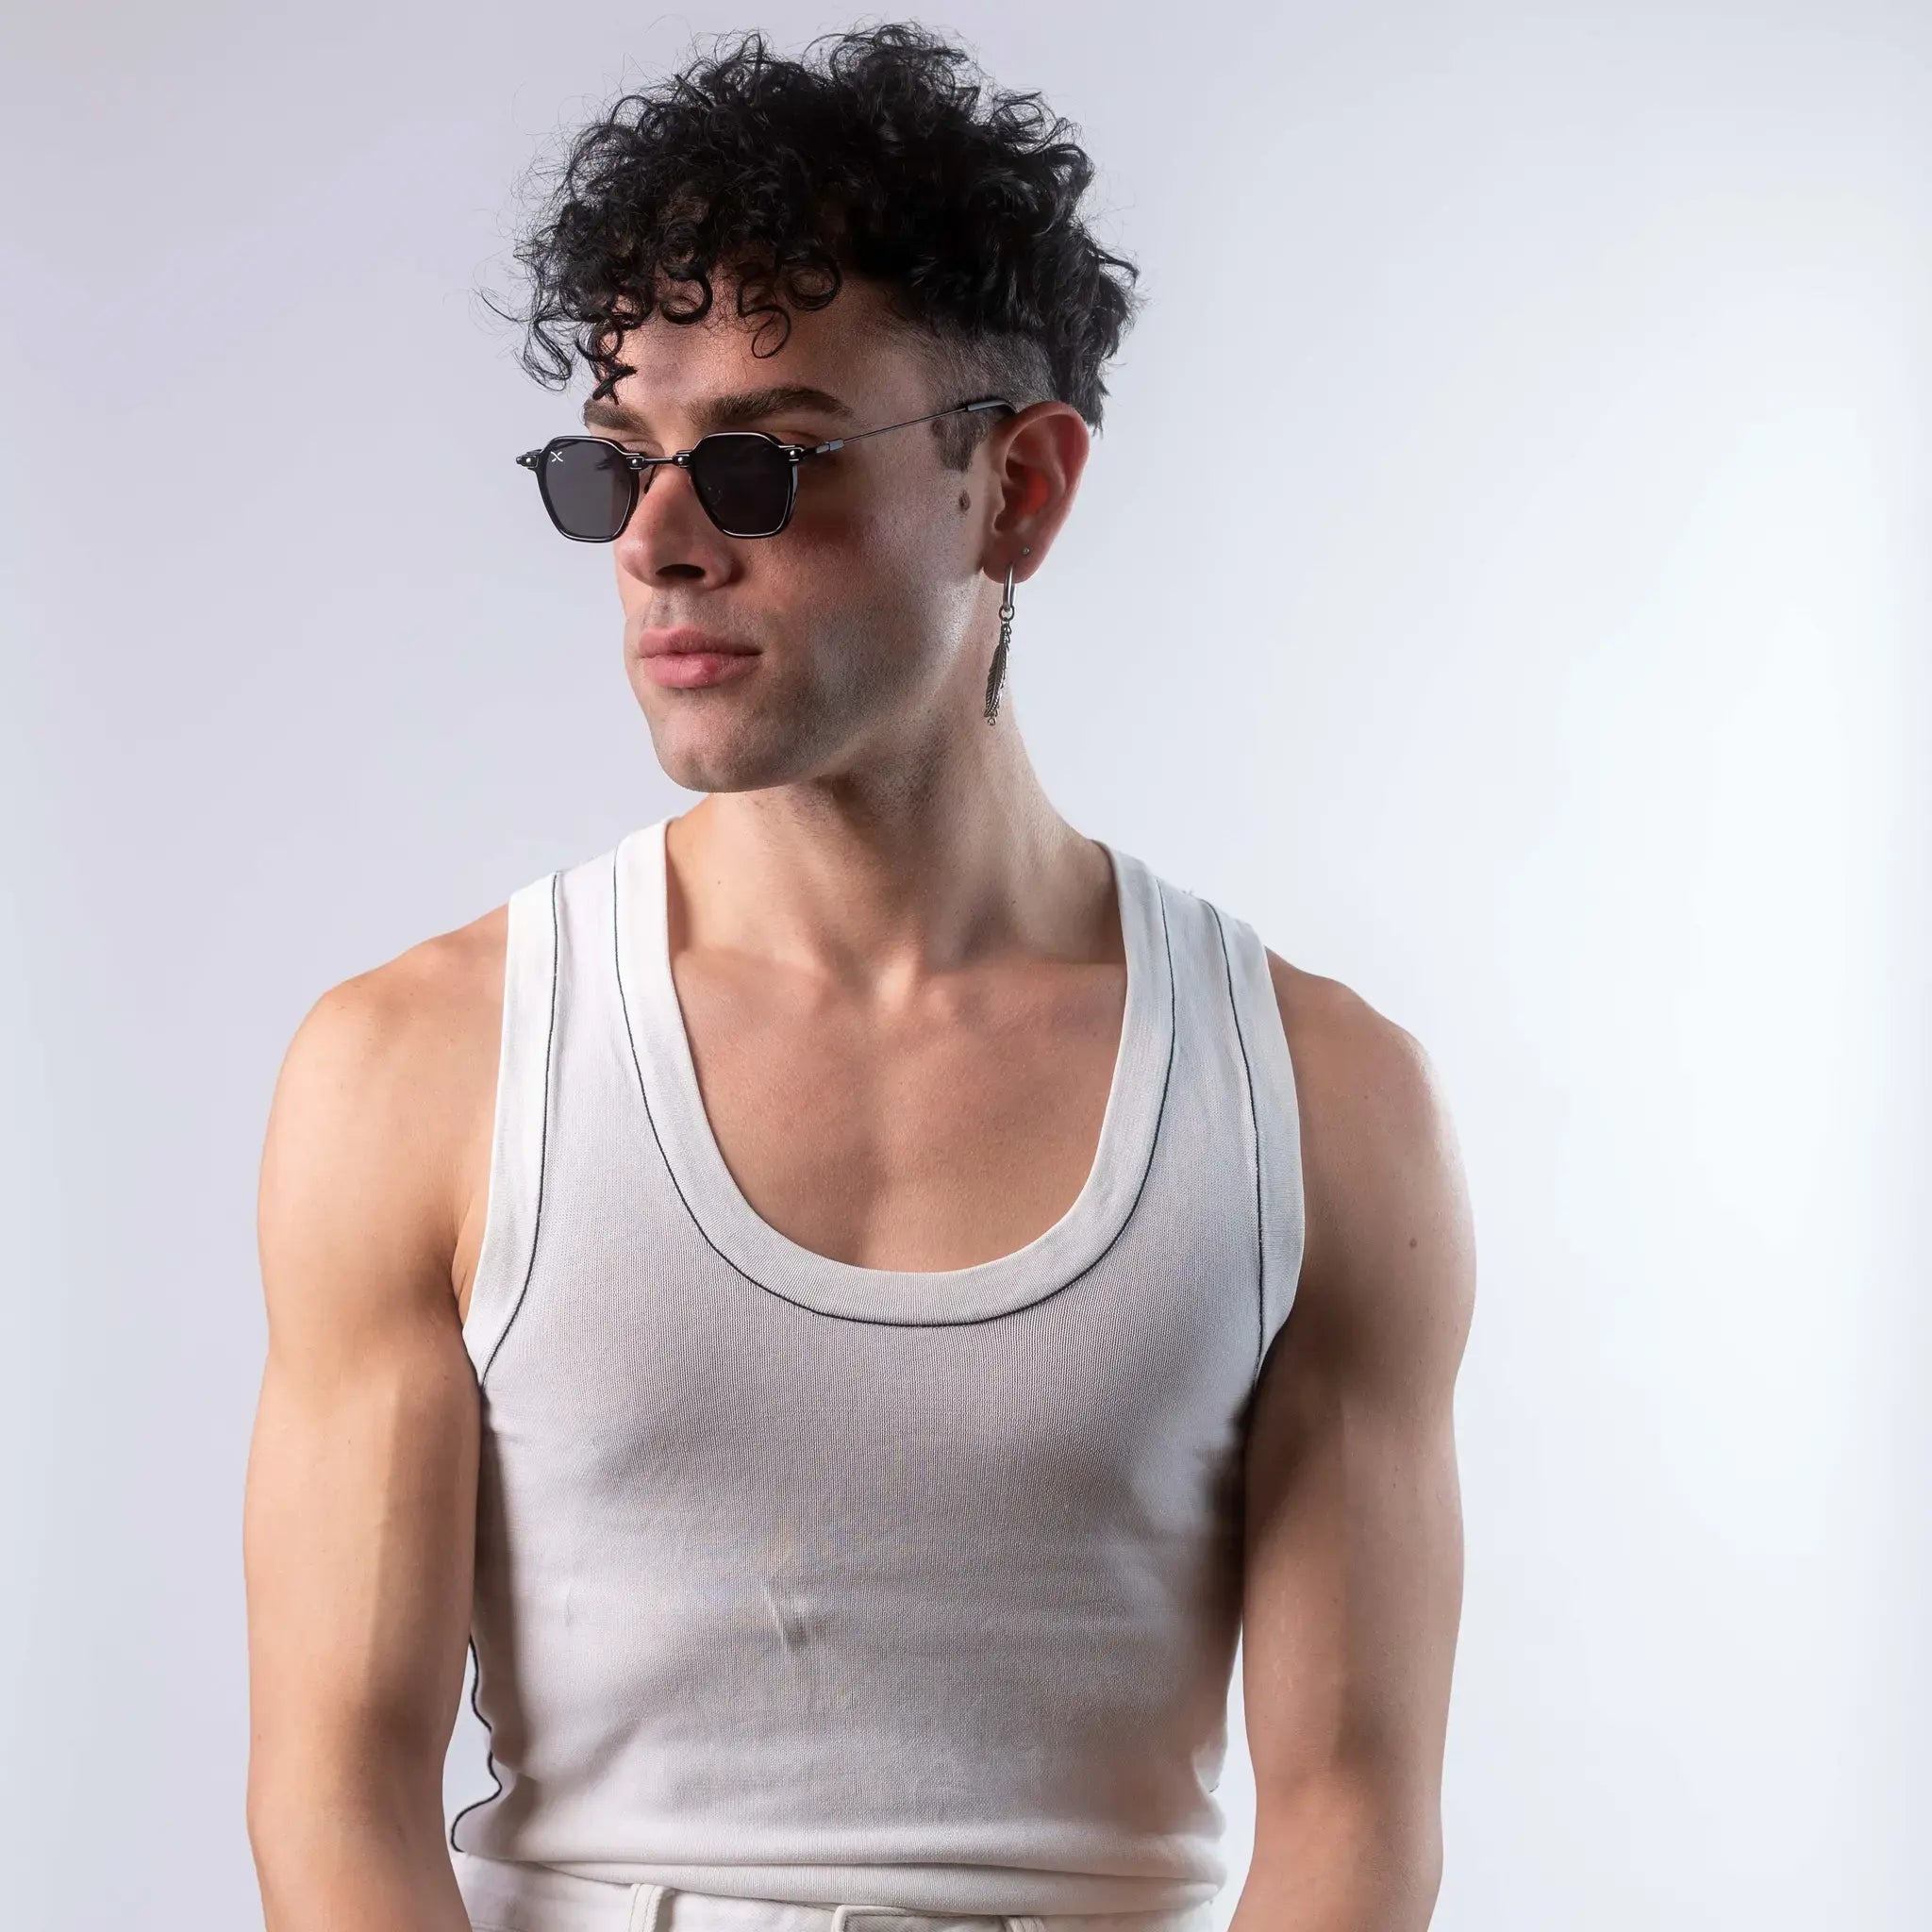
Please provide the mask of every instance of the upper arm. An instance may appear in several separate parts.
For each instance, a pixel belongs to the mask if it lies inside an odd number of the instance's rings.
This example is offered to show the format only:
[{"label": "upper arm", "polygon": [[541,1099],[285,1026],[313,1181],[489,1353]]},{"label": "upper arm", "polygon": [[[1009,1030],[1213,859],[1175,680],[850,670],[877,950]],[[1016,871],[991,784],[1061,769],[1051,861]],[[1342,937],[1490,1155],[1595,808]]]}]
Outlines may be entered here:
[{"label": "upper arm", "polygon": [[460,1693],[471,1604],[480,1405],[457,1311],[449,1264],[464,1203],[458,1178],[468,1136],[463,1067],[475,1060],[447,969],[421,949],[324,994],[298,1027],[278,1076],[269,1120],[258,1197],[259,1255],[268,1318],[268,1347],[247,1470],[243,1528],[251,1718],[249,1808],[312,1801],[319,1779],[381,1798],[407,1791],[441,1806],[441,1770]]},{"label": "upper arm", "polygon": [[1293,1306],[1264,1363],[1251,1413],[1247,1451],[1242,1698],[1257,1790],[1257,1859],[1276,1838],[1351,1829],[1397,1834],[1414,1857],[1439,1857],[1441,1772],[1462,1582],[1462,1534],[1452,1415],[1453,1389],[1472,1316],[1475,1266],[1471,1218],[1455,1135],[1428,1058],[1417,1042],[1340,983],[1299,972],[1269,954],[1300,1103],[1307,1243]]}]

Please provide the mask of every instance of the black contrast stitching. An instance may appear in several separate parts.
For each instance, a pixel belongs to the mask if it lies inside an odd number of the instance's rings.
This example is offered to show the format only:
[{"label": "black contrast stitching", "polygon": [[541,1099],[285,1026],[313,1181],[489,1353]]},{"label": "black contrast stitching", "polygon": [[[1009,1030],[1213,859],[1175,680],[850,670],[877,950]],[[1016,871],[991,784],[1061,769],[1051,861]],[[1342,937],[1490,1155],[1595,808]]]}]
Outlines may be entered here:
[{"label": "black contrast stitching", "polygon": [[1226,933],[1220,908],[1209,903],[1221,946],[1230,1008],[1249,1101],[1251,1141],[1255,1153],[1256,1181],[1255,1226],[1257,1256],[1257,1343],[1254,1375],[1258,1378],[1266,1338],[1266,1308],[1265,1245],[1263,1240],[1262,1158],[1254,1076],[1241,1021],[1240,1003],[1236,991]]},{"label": "black contrast stitching", "polygon": [[506,1789],[493,1759],[493,1729],[478,1707],[477,1697],[480,1687],[480,1660],[473,1633],[469,1645],[474,1666],[471,1695],[472,1710],[486,1730],[486,1764],[496,1789],[461,1808],[450,1822],[448,1840],[452,1851],[465,1851],[456,1842],[456,1828],[470,1812],[494,1802]]},{"label": "black contrast stitching", "polygon": [[[560,953],[558,904],[559,878],[555,871],[550,877],[550,900],[552,922],[552,973],[542,1093],[542,1111],[538,1178],[528,1257],[525,1277],[509,1317],[494,1343],[477,1379],[479,1399],[491,1366],[522,1307],[533,1274],[541,1225],[547,1157],[547,1135],[552,1065],[558,1020],[558,991]],[[470,1707],[486,1732],[486,1765],[496,1789],[466,1806],[449,1822],[448,1841],[453,1852],[464,1850],[456,1842],[456,1827],[470,1812],[494,1802],[507,1790],[493,1757],[493,1728],[479,1707],[481,1665],[473,1629],[469,1643],[473,1665]],[[507,973],[515,965],[512,955],[507,959]]]},{"label": "black contrast stitching", "polygon": [[552,971],[543,1082],[539,1167],[528,1258],[525,1277],[509,1317],[491,1348],[479,1379],[479,1390],[523,1306],[533,1274],[540,1241],[547,1154],[547,1139],[551,1094],[551,1072],[558,1021],[558,990],[560,955],[558,905],[558,874],[551,874]]}]

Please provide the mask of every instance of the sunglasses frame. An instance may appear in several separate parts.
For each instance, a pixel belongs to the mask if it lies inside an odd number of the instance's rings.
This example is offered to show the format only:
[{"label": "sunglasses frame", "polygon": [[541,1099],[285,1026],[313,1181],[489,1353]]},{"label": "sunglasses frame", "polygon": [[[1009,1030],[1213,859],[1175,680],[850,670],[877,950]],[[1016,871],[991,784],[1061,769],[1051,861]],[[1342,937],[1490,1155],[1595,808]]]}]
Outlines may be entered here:
[{"label": "sunglasses frame", "polygon": [[[657,466],[673,465],[690,471],[693,459],[707,445],[724,441],[753,440],[774,447],[788,461],[786,504],[780,521],[770,530],[742,531],[728,529],[704,502],[702,491],[692,489],[700,507],[723,535],[745,541],[780,535],[789,525],[796,504],[799,468],[807,458],[834,452],[848,442],[957,413],[1000,408],[1014,410],[1015,406],[1003,397],[987,397],[811,445],[785,441],[762,431],[714,431],[690,448],[668,456],[651,456],[628,450],[608,438],[587,433],[562,435],[514,458],[517,463],[531,470],[539,482],[541,499],[554,527],[570,541],[596,543],[612,542],[623,535]],[[586,441],[598,443],[616,454],[630,471],[630,498],[616,530],[610,537],[584,536],[564,527],[552,506],[543,467],[554,451],[562,445]]]}]

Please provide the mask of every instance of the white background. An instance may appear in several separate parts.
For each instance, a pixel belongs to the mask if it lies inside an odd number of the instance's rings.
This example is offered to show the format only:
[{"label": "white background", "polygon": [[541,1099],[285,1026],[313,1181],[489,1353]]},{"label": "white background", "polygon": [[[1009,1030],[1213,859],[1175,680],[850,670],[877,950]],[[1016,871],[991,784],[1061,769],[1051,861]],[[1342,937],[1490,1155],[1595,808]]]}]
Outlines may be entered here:
[{"label": "white background", "polygon": [[[1058,808],[1255,924],[1276,952],[1349,983],[1430,1049],[1461,1131],[1477,1219],[1481,1287],[1457,1406],[1469,1562],[1445,1782],[1444,1932],[1787,1932],[1919,1926],[1928,1679],[1927,1137],[1927,368],[1932,328],[1932,16],[1907,5],[959,6],[941,15],[1006,85],[1042,88],[1097,158],[1100,237],[1141,263],[1150,304],[1127,342],[1072,525],[1019,605],[1009,700]],[[176,5],[17,9],[1,82],[6,440],[0,544],[4,1293],[0,1816],[8,1923],[28,1932],[259,1924],[242,1807],[247,1737],[240,1496],[264,1341],[252,1219],[261,1130],[279,1055],[318,992],[691,799],[663,779],[624,675],[608,556],[557,540],[512,455],[574,423],[575,401],[534,385],[473,290],[511,296],[517,177],[617,91],[682,62],[691,35],[761,25],[785,52],[852,17],[773,5],[755,16],[497,6]],[[1239,1703],[1227,1777],[1231,1912],[1252,1838]],[[491,1788],[466,1705],[451,1754],[451,1807]]]}]

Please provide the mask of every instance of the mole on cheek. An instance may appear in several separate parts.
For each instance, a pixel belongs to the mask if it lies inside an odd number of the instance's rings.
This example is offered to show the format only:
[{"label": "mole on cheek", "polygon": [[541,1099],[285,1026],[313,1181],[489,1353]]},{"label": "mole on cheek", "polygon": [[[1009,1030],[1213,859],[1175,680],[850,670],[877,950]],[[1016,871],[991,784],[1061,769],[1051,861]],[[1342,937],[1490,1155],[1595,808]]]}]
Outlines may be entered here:
[{"label": "mole on cheek", "polygon": [[971,503],[970,492],[962,490],[958,501],[958,508],[961,512],[969,510]]}]

